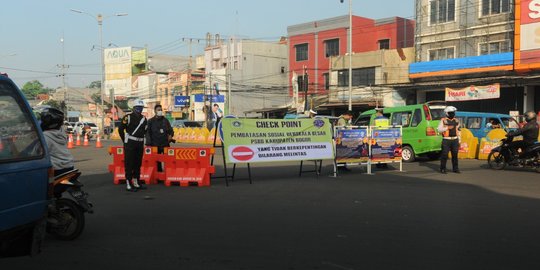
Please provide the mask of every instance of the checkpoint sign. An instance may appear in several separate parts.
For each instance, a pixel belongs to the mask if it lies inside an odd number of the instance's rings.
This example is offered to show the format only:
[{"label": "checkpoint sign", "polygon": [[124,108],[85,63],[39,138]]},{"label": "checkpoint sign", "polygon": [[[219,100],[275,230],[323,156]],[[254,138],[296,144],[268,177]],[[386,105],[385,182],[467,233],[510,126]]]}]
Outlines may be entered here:
[{"label": "checkpoint sign", "polygon": [[176,159],[181,160],[196,160],[198,152],[197,149],[191,149],[188,148],[184,149],[176,149]]}]

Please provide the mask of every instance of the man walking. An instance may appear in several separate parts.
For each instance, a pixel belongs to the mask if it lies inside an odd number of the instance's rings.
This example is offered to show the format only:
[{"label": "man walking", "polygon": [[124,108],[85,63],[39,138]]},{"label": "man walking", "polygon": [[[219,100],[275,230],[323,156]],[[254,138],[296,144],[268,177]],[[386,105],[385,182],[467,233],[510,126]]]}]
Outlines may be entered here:
[{"label": "man walking", "polygon": [[146,132],[147,120],[142,114],[145,105],[142,100],[136,100],[133,107],[133,112],[124,116],[119,127],[119,134],[124,146],[124,160],[126,184],[126,190],[134,192],[140,189],[147,189],[142,184],[137,181],[140,179],[140,172],[144,149],[144,137]]},{"label": "man walking", "polygon": [[[157,147],[158,154],[164,154],[164,148],[170,146],[170,144],[173,140],[174,131],[168,119],[164,117],[163,112],[162,106],[158,104],[154,108],[155,112],[155,116],[148,120],[147,132],[146,137],[146,146],[152,146]],[[163,171],[161,162],[158,162],[158,171]]]}]

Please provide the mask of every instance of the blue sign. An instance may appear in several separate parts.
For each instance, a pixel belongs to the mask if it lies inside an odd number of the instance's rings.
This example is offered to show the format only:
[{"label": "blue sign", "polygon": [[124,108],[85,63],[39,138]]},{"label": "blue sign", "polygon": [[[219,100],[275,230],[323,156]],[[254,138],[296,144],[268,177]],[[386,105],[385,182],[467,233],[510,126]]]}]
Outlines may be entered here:
[{"label": "blue sign", "polygon": [[174,105],[176,107],[184,107],[189,106],[190,102],[190,97],[188,96],[175,96],[175,100]]},{"label": "blue sign", "polygon": [[225,101],[225,96],[223,95],[206,95],[206,98],[204,94],[195,94],[194,96],[195,102],[203,102],[207,99],[209,101],[211,101],[211,103],[224,103]]}]

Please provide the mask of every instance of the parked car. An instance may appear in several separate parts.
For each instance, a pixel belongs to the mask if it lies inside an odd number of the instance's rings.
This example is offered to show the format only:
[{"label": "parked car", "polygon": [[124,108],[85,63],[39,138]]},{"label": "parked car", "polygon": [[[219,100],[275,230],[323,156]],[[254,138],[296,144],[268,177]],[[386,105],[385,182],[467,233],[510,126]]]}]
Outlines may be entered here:
[{"label": "parked car", "polygon": [[73,129],[75,134],[79,134],[83,136],[88,133],[88,139],[92,139],[97,137],[97,135],[100,131],[96,124],[95,124],[91,122],[76,122]]},{"label": "parked car", "polygon": [[456,117],[461,121],[461,126],[470,130],[473,134],[476,137],[480,140],[486,136],[492,129],[497,128],[501,128],[507,131],[512,131],[520,127],[519,123],[514,118],[507,114],[488,113],[478,112],[470,112],[456,111]]},{"label": "parked car", "polygon": [[[440,154],[442,138],[436,130],[441,119],[445,115],[444,110],[446,106],[444,102],[438,101],[434,101],[421,104],[404,106],[383,108],[383,113],[390,121],[390,125],[399,125],[403,127],[403,138],[402,157],[404,162],[411,162],[415,160],[416,156],[421,155],[426,155],[431,158],[438,158]],[[374,125],[375,114],[375,110],[369,110],[361,114],[354,123],[357,126],[367,126]]]},{"label": "parked car", "polygon": [[69,134],[73,133],[73,126],[70,122],[64,121],[64,129],[67,134]]},{"label": "parked car", "polygon": [[17,87],[7,76],[0,74],[0,132],[0,198],[0,257],[9,256],[19,256],[34,255],[39,252],[45,231],[48,197],[47,199],[49,176],[52,171],[50,159],[43,135],[31,108],[21,91]]},{"label": "parked car", "polygon": [[199,127],[199,128],[204,126],[204,121],[200,121],[182,120],[174,120],[171,124],[172,127],[175,128],[194,127]]}]

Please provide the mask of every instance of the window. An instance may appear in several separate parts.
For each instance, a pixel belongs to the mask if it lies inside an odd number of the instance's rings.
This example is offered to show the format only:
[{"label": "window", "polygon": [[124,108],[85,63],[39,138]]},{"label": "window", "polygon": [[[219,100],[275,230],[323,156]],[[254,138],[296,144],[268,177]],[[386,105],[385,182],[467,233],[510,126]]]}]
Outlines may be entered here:
[{"label": "window", "polygon": [[435,24],[444,23],[454,21],[455,17],[455,0],[430,0],[430,23]]},{"label": "window", "polygon": [[364,116],[360,116],[355,123],[356,126],[369,126],[370,124],[371,115],[362,115]]},{"label": "window", "polygon": [[388,39],[378,40],[379,46],[379,50],[390,49],[390,40]]},{"label": "window", "polygon": [[308,44],[298,44],[300,45],[295,45],[296,55],[296,61],[304,61],[308,60]]},{"label": "window", "polygon": [[429,50],[428,52],[429,54],[429,61],[440,60],[453,59],[454,57],[454,48],[452,47],[448,48],[445,48]]},{"label": "window", "polygon": [[[375,84],[375,68],[363,68],[359,69],[352,69],[352,86],[367,86]],[[348,86],[349,70],[339,70],[338,73],[338,86],[343,87]]]},{"label": "window", "polygon": [[486,16],[504,13],[506,13],[510,11],[510,0],[482,0],[481,2],[482,6],[481,8],[482,16]]},{"label": "window", "polygon": [[465,126],[469,129],[479,129],[481,126],[482,118],[480,117],[469,117],[467,120],[467,126]]},{"label": "window", "polygon": [[325,43],[325,48],[326,52],[325,53],[326,57],[337,56],[339,55],[339,39],[330,39],[332,40],[327,40],[323,43]]},{"label": "window", "polygon": [[324,80],[324,88],[325,90],[329,90],[330,86],[329,79],[329,73],[325,73],[323,74]]},{"label": "window", "polygon": [[299,92],[303,92],[307,90],[307,84],[309,83],[308,80],[309,80],[308,76],[305,76],[301,75],[303,76],[298,76],[297,80],[298,86],[298,90]]},{"label": "window", "polygon": [[37,128],[34,124],[32,119],[31,112],[24,107],[24,102],[19,96],[15,95],[16,91],[11,84],[4,82],[0,82],[0,142],[3,146],[0,150],[0,163],[5,162],[43,157],[44,149],[38,135]]},{"label": "window", "polygon": [[413,118],[411,121],[411,126],[413,127],[417,127],[422,121],[422,113],[420,109],[417,109],[414,111]]},{"label": "window", "polygon": [[510,46],[510,40],[505,40],[503,41],[499,41],[484,43],[479,44],[479,55],[498,54],[498,53],[509,52],[511,51]]},{"label": "window", "polygon": [[404,127],[408,127],[410,123],[412,113],[410,112],[396,112],[392,114],[391,123],[393,125],[400,125]]}]

